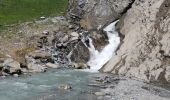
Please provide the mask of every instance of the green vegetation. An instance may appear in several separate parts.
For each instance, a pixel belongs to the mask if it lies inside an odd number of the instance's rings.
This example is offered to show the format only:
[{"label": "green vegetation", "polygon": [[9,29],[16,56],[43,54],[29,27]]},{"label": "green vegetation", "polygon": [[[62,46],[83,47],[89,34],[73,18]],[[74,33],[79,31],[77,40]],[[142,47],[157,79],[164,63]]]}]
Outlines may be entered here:
[{"label": "green vegetation", "polygon": [[66,10],[68,2],[68,0],[0,0],[0,27],[3,27],[1,26],[17,23],[27,21],[33,20],[42,16],[51,16],[62,15]]}]

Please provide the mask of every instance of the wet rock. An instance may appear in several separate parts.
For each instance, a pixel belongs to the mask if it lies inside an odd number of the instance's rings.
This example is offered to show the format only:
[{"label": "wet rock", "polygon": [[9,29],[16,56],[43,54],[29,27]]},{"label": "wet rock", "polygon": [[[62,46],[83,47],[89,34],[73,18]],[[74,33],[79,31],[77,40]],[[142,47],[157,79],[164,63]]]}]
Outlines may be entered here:
[{"label": "wet rock", "polygon": [[103,31],[93,31],[89,33],[89,35],[93,40],[93,44],[98,51],[100,51],[109,43],[108,40],[107,34]]},{"label": "wet rock", "polygon": [[19,77],[19,75],[17,74],[13,74],[14,77]]},{"label": "wet rock", "polygon": [[20,70],[24,73],[25,73],[29,72],[27,68],[23,68]]},{"label": "wet rock", "polygon": [[2,76],[8,76],[12,74],[9,74],[3,71],[2,74]]},{"label": "wet rock", "polygon": [[49,68],[59,68],[59,65],[58,64],[48,63],[45,65]]},{"label": "wet rock", "polygon": [[71,55],[70,58],[72,62],[79,63],[84,63],[88,62],[90,56],[88,48],[83,44],[84,43],[80,41],[79,43],[78,41],[78,43],[73,50]]},{"label": "wet rock", "polygon": [[11,58],[7,58],[4,62],[3,64],[4,68],[3,69],[6,73],[10,73],[10,74],[19,72],[21,70],[20,63]]},{"label": "wet rock", "polygon": [[69,85],[67,84],[63,84],[58,87],[58,88],[62,90],[71,90],[73,88]]},{"label": "wet rock", "polygon": [[0,76],[3,76],[3,67],[1,63],[0,66]]},{"label": "wet rock", "polygon": [[77,69],[89,69],[89,66],[87,64],[83,63],[73,63],[74,68]]}]

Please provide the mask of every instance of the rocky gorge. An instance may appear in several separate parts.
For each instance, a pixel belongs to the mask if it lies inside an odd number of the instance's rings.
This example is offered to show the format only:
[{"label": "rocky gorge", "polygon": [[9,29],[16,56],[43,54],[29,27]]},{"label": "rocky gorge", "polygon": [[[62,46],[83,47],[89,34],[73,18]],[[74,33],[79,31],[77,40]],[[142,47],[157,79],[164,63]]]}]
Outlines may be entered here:
[{"label": "rocky gorge", "polygon": [[[61,90],[71,91],[74,87],[81,93],[75,96],[80,96],[81,100],[169,100],[170,65],[170,1],[168,0],[69,0],[68,10],[65,16],[51,17],[48,18],[44,17],[32,22],[26,22],[14,27],[10,27],[3,33],[7,33],[13,32],[17,33],[17,36],[9,41],[6,41],[2,35],[0,38],[0,72],[1,78],[8,82],[11,80],[5,79],[6,76],[10,77],[10,75],[24,77],[23,74],[28,75],[33,75],[33,79],[31,81],[23,80],[17,80],[25,85],[34,87],[38,84],[42,85],[41,81],[46,77],[39,72],[48,72],[49,77],[55,78],[59,76],[63,78],[59,81],[63,84],[57,88]],[[35,100],[68,100],[69,97],[62,99],[54,93],[50,95],[46,94]],[[47,90],[55,87],[53,80],[49,78],[51,86],[47,83],[43,83],[43,89]],[[69,85],[63,85],[68,79],[64,77],[74,76],[75,83],[71,80],[69,80],[73,87]],[[88,86],[93,87],[88,90],[95,90],[91,92],[84,90],[88,93],[80,92],[78,88],[89,88]],[[26,90],[30,88],[18,87],[22,90],[29,94],[30,90]],[[79,72],[75,72],[71,69],[85,69]],[[35,93],[40,93],[39,88],[35,88]],[[87,84],[83,83],[80,84],[79,81],[83,82],[88,81]],[[38,80],[37,83],[32,82],[34,79]],[[86,77],[90,75],[90,82]],[[87,95],[87,97],[82,96],[83,93]],[[34,72],[39,74],[34,76]],[[4,83],[0,81],[0,84],[4,85]],[[15,83],[16,79],[11,81]],[[74,100],[75,100],[75,97],[70,97]],[[50,70],[58,70],[55,72]],[[18,90],[14,88],[14,92]],[[161,84],[161,87],[156,85]],[[82,77],[80,73],[83,73]],[[61,92],[56,92],[60,94]]]}]

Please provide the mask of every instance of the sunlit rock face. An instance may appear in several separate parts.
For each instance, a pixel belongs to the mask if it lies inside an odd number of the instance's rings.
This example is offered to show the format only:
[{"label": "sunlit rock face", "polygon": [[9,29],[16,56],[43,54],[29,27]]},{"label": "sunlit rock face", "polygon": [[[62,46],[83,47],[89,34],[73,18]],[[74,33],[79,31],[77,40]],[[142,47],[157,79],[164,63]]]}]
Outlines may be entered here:
[{"label": "sunlit rock face", "polygon": [[121,18],[119,23],[120,27],[120,32],[126,37],[123,39],[123,43],[120,47],[117,53],[117,55],[112,57],[112,59],[101,69],[105,72],[111,72],[115,74],[122,74],[124,75],[136,77],[142,79],[146,81],[153,81],[170,82],[170,70],[169,72],[170,66],[170,33],[170,1],[168,0],[136,0],[126,14],[126,15]]}]

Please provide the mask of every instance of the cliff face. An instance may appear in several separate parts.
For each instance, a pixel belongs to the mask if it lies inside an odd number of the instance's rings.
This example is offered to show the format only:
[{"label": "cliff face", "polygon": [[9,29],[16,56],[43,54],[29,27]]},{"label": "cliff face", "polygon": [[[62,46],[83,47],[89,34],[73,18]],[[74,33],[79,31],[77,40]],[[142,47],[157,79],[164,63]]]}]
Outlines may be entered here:
[{"label": "cliff face", "polygon": [[76,31],[78,30],[78,33],[82,33],[82,29],[85,31],[87,31],[88,36],[92,38],[93,42],[94,45],[97,50],[101,51],[106,44],[108,43],[108,39],[107,35],[103,32],[103,28],[112,22],[120,18],[127,10],[133,2],[135,0],[69,0],[69,7],[67,15],[67,17],[74,26],[78,26],[74,29],[78,29]]},{"label": "cliff face", "polygon": [[[102,27],[111,22],[119,18],[126,10],[134,0],[69,0],[69,10],[68,15],[73,19],[78,18],[80,22],[80,26],[87,30],[94,30],[102,28]],[[74,21],[76,21],[75,19]]]},{"label": "cliff face", "polygon": [[142,79],[146,81],[155,81],[170,82],[170,0],[70,0],[70,7],[68,15],[69,15],[71,19],[74,23],[80,25],[84,29],[89,31],[91,36],[94,37],[94,41],[100,41],[95,43],[99,45],[104,41],[96,37],[100,34],[103,38],[103,32],[98,31],[103,29],[103,27],[116,20],[116,19],[120,19],[119,24],[118,22],[117,28],[120,33],[124,38],[122,39],[122,43],[118,49],[115,56],[113,56],[111,60],[100,70],[106,72],[111,72],[115,74],[130,76],[136,77]]},{"label": "cliff face", "polygon": [[123,42],[118,51],[117,50],[117,55],[112,57],[112,59],[101,69],[105,72],[111,72],[115,74],[130,76],[136,77],[142,79],[146,81],[155,81],[170,82],[170,1],[168,0],[136,0],[128,11],[120,20],[119,26],[120,32],[124,37]]},{"label": "cliff face", "polygon": [[134,0],[69,0],[69,7],[67,15],[67,17],[73,25],[78,33],[82,33],[82,30],[87,33],[88,37],[91,37],[94,45],[97,50],[101,51],[103,48],[108,42],[108,38],[106,34],[106,33],[103,32],[103,28],[109,24],[117,19],[119,19],[127,10]]}]

